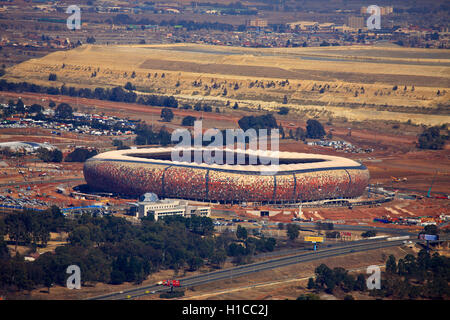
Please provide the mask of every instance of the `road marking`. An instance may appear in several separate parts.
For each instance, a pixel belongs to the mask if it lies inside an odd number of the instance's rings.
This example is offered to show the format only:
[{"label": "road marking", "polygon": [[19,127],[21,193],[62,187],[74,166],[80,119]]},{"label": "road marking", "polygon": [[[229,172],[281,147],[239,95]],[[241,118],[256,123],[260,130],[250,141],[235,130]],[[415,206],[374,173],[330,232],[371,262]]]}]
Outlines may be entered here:
[{"label": "road marking", "polygon": [[406,213],[411,216],[415,216],[415,214],[403,208],[398,207],[400,206],[395,206],[395,208],[401,211]]}]

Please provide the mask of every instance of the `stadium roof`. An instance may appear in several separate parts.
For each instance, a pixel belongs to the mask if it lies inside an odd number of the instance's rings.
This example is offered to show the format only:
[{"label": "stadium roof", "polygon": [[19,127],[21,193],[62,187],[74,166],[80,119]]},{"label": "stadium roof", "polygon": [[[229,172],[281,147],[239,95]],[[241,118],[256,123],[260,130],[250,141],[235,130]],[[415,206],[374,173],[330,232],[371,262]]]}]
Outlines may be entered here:
[{"label": "stadium roof", "polygon": [[[162,165],[191,167],[196,168],[246,172],[253,173],[268,171],[272,171],[273,167],[266,165],[247,165],[213,164],[175,161],[149,158],[153,154],[159,154],[183,151],[208,150],[235,152],[236,153],[244,153],[248,155],[255,155],[259,157],[263,157],[284,159],[315,160],[320,159],[321,161],[315,162],[297,163],[281,164],[277,167],[277,171],[299,171],[320,170],[344,168],[361,168],[361,164],[353,160],[341,157],[325,155],[303,153],[285,152],[260,151],[233,149],[223,149],[203,147],[204,148],[179,148],[167,147],[165,148],[151,148],[135,149],[115,150],[99,154],[90,159],[108,161],[144,163]],[[132,154],[142,154],[145,153],[148,157],[144,158],[135,156]]]}]

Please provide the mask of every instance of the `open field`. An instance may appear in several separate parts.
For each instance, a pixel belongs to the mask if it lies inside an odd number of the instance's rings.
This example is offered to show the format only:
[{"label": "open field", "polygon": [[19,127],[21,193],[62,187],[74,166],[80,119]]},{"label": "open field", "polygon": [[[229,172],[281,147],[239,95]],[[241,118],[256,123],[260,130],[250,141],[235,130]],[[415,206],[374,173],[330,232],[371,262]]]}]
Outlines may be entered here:
[{"label": "open field", "polygon": [[[32,59],[7,69],[6,79],[13,81],[27,81],[48,86],[101,87],[111,87],[132,82],[141,94],[169,94],[188,102],[203,101],[222,106],[228,101],[237,102],[241,108],[277,111],[286,96],[286,106],[299,115],[319,116],[325,118],[344,118],[350,121],[379,120],[393,120],[418,124],[433,125],[449,123],[450,56],[446,50],[387,48],[363,46],[348,47],[260,49],[185,44],[173,45],[95,46],[87,45],[68,51],[55,52],[39,59]],[[57,81],[48,81],[49,72],[57,74]]]}]

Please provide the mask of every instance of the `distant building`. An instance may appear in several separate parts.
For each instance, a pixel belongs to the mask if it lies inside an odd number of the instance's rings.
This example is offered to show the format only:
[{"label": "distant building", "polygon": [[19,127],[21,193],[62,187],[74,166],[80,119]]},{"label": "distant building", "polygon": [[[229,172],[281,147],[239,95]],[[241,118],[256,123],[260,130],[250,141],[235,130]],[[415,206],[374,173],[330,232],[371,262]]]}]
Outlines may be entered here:
[{"label": "distant building", "polygon": [[211,213],[211,208],[208,206],[197,206],[189,205],[188,201],[184,200],[173,199],[169,199],[159,200],[156,194],[152,193],[146,193],[140,200],[137,204],[137,209],[135,213],[135,217],[139,218],[148,216],[152,215],[155,221],[166,216],[170,216],[177,215],[184,217],[190,217],[193,215],[209,217]]},{"label": "distant building", "polygon": [[286,24],[292,29],[295,30],[306,31],[315,30],[318,28],[319,24],[318,22],[310,21],[297,21],[299,22],[294,22]]},{"label": "distant building", "polygon": [[356,16],[350,16],[348,19],[348,25],[350,28],[357,29],[362,29],[366,26],[364,17]]},{"label": "distant building", "polygon": [[263,19],[257,18],[255,19],[251,19],[246,21],[246,22],[247,27],[255,27],[264,28],[268,26],[268,23],[266,19]]},{"label": "distant building", "polygon": [[334,23],[322,23],[318,25],[318,29],[322,31],[334,31],[336,26],[335,25]]},{"label": "distant building", "polygon": [[[393,7],[391,6],[388,6],[384,7],[380,7],[380,14],[383,15],[387,15],[393,13]],[[361,7],[360,12],[362,14],[368,14],[367,12],[367,8],[368,7],[365,6]]]}]

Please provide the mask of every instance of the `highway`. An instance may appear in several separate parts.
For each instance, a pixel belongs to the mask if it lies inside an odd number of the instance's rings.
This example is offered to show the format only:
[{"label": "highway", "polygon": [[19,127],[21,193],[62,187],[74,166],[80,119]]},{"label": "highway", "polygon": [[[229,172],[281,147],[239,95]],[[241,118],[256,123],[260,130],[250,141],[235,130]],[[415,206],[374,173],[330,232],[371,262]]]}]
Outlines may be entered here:
[{"label": "highway", "polygon": [[[373,240],[366,240],[356,241],[346,245],[337,246],[329,248],[324,248],[317,251],[302,252],[297,254],[244,265],[232,268],[225,269],[179,279],[181,283],[182,287],[187,287],[199,285],[222,280],[235,278],[244,276],[248,274],[295,264],[308,262],[320,259],[343,255],[352,253],[402,245],[404,240],[385,241],[387,239],[375,239]],[[168,287],[156,285],[148,285],[119,292],[88,298],[90,300],[113,300],[130,299],[139,297],[162,291],[167,291]],[[408,240],[415,242],[419,240],[412,238]]]}]

